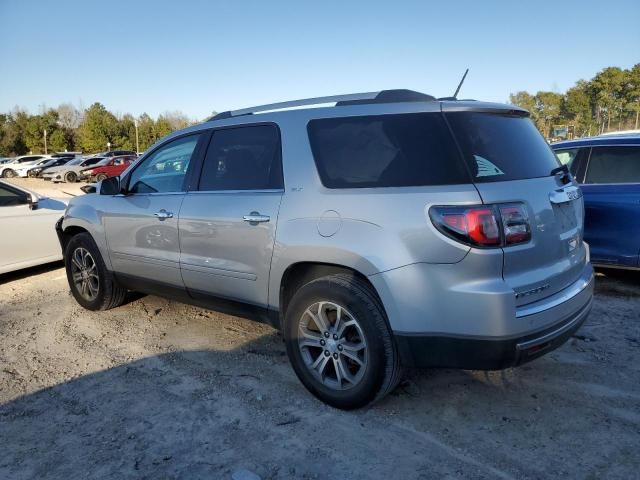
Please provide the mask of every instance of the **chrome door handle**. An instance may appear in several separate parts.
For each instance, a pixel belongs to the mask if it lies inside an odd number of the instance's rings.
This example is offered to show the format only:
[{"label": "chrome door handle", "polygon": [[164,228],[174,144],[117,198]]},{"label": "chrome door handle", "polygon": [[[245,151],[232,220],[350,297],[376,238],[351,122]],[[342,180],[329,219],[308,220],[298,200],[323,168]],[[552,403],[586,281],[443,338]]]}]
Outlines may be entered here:
[{"label": "chrome door handle", "polygon": [[160,210],[160,211],[153,214],[156,217],[161,221],[169,218],[173,218],[173,213],[171,212],[169,212],[163,209]]},{"label": "chrome door handle", "polygon": [[270,217],[265,215],[261,215],[257,212],[252,212],[248,215],[244,215],[243,218],[244,222],[254,223],[270,222]]}]

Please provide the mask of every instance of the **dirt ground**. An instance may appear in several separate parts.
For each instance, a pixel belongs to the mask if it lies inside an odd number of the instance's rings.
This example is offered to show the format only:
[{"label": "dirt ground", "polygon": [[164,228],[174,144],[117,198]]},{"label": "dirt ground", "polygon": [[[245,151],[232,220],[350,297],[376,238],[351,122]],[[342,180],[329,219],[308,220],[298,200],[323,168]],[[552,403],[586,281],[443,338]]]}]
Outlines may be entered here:
[{"label": "dirt ground", "polygon": [[270,327],[156,297],[131,295],[128,304],[108,312],[86,312],[71,298],[63,268],[56,264],[0,276],[0,479],[206,479],[291,479],[352,478],[356,479],[473,478],[638,478],[640,463],[640,273],[599,274],[594,308],[585,326],[563,348],[522,367],[499,372],[440,370],[411,371],[396,392],[372,407],[345,413],[323,405],[304,390],[289,366],[281,337]]}]

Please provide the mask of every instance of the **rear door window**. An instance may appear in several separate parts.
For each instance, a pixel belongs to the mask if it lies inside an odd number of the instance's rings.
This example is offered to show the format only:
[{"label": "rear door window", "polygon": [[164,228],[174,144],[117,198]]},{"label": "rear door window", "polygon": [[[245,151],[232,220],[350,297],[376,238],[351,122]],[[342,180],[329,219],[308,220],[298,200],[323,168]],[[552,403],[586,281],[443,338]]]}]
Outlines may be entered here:
[{"label": "rear door window", "polygon": [[527,117],[481,112],[452,112],[445,115],[463,152],[464,158],[476,183],[526,179],[549,176],[551,171],[561,164],[532,122]]},{"label": "rear door window", "polygon": [[616,147],[594,147],[589,158],[586,176],[585,183],[592,184],[640,183],[640,146],[620,146]]},{"label": "rear door window", "polygon": [[310,120],[308,131],[313,154],[322,183],[326,188],[354,188],[423,186],[471,183],[469,177],[462,163],[454,141],[441,113],[421,113],[417,114],[364,116]]},{"label": "rear door window", "polygon": [[203,165],[199,187],[199,191],[248,190],[279,189],[283,188],[279,129],[274,125],[256,125],[233,128],[227,128],[214,131]]}]

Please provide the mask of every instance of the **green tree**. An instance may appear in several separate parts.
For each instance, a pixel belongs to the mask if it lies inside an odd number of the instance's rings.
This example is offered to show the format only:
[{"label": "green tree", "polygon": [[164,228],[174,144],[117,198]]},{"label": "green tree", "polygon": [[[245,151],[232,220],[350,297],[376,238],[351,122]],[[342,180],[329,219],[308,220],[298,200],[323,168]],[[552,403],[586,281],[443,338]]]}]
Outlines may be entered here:
[{"label": "green tree", "polygon": [[119,134],[118,122],[115,116],[110,112],[100,103],[96,102],[87,109],[84,115],[83,121],[79,128],[79,142],[81,149],[85,152],[97,152],[107,150],[107,142],[116,147],[116,141],[120,139]]},{"label": "green tree", "polygon": [[146,151],[149,147],[155,143],[156,139],[154,131],[154,122],[148,114],[144,113],[138,118],[138,128],[140,151]]},{"label": "green tree", "polygon": [[561,123],[561,108],[563,101],[563,95],[555,92],[543,91],[538,91],[535,96],[535,103],[533,119],[540,131],[547,137],[551,137],[551,130],[553,125],[556,124]]},{"label": "green tree", "polygon": [[162,115],[160,115],[155,123],[154,129],[155,137],[156,141],[162,138],[171,133],[175,129],[173,129],[169,120]]},{"label": "green tree", "polygon": [[573,124],[576,130],[576,135],[583,136],[590,132],[593,127],[595,132],[595,123],[593,120],[593,108],[589,92],[589,83],[583,80],[579,80],[576,85],[568,90],[564,97],[561,109],[561,116]]},{"label": "green tree", "polygon": [[625,106],[624,98],[627,76],[623,70],[617,67],[608,67],[597,73],[595,77],[590,82],[592,98],[596,107],[596,114],[602,130],[610,131],[611,126],[611,121],[615,118],[621,116]]},{"label": "green tree", "polygon": [[70,147],[69,140],[63,129],[59,128],[53,131],[48,137],[48,152],[61,152],[66,151],[71,149]]}]

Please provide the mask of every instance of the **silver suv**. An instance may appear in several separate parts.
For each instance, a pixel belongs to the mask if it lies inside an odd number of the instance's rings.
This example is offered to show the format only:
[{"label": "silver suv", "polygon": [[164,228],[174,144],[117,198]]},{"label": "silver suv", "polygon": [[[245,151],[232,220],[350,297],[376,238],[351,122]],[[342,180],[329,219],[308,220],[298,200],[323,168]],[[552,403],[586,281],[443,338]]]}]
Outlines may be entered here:
[{"label": "silver suv", "polygon": [[[268,322],[282,332],[293,369],[306,388],[323,401],[340,408],[357,408],[382,397],[396,387],[404,366],[500,369],[522,364],[557,348],[579,328],[590,311],[593,292],[593,272],[583,234],[583,199],[577,186],[522,110],[509,105],[442,99],[404,89],[275,104],[222,113],[199,125],[179,131],[161,140],[120,176],[97,184],[98,193],[74,198],[56,228],[64,251],[68,280],[74,297],[85,309],[105,310],[122,304],[127,289],[161,295]],[[332,102],[334,107],[303,108]]]}]

